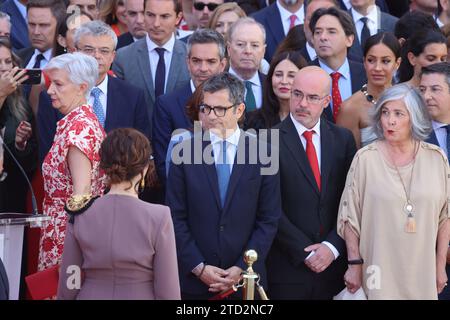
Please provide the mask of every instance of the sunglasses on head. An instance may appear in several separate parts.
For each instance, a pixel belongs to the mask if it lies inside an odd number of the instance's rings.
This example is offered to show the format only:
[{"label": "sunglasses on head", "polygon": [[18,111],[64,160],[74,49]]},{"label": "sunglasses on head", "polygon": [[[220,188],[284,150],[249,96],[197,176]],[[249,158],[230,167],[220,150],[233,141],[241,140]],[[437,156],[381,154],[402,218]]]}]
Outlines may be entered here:
[{"label": "sunglasses on head", "polygon": [[206,4],[202,2],[194,2],[194,4],[193,5],[196,10],[200,11],[204,10],[205,6],[207,7],[209,11],[213,11],[220,5],[216,3],[208,3]]}]

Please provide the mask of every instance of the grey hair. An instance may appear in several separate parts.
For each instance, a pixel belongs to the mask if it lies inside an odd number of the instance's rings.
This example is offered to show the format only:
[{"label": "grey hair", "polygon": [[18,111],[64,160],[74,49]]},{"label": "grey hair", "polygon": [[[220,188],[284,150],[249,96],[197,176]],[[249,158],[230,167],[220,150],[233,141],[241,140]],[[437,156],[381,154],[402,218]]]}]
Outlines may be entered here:
[{"label": "grey hair", "polygon": [[244,102],[244,86],[241,80],[240,80],[235,76],[227,72],[222,72],[206,80],[203,84],[203,92],[214,93],[221,90],[226,89],[228,90],[229,100],[233,105],[237,105]]},{"label": "grey hair", "polygon": [[244,18],[240,18],[235,22],[233,23],[228,31],[227,36],[228,41],[232,41],[232,36],[235,30],[240,26],[246,24],[254,24],[258,26],[261,30],[263,35],[263,44],[267,43],[266,42],[266,34],[265,27],[254,19],[250,17],[242,17]]},{"label": "grey hair", "polygon": [[77,85],[80,85],[84,83],[87,84],[86,97],[88,100],[90,92],[95,85],[97,81],[98,77],[98,63],[95,58],[78,52],[74,53],[69,53],[65,54],[52,58],[46,66],[44,70],[59,69],[65,70],[68,73],[70,81]]},{"label": "grey hair", "polygon": [[111,37],[113,41],[114,45],[114,50],[116,49],[118,40],[117,36],[110,26],[102,21],[94,20],[95,21],[90,21],[80,26],[76,31],[74,37],[74,44],[78,49],[79,42],[81,37],[85,35],[90,35],[96,37],[98,37],[106,35]]},{"label": "grey hair", "polygon": [[413,139],[423,141],[428,137],[432,130],[431,119],[421,95],[418,90],[406,84],[399,84],[385,90],[377,102],[374,109],[370,114],[372,122],[372,130],[380,140],[384,140],[384,136],[381,121],[382,110],[384,105],[390,101],[401,100],[403,101],[409,114],[411,123],[411,131]]},{"label": "grey hair", "polygon": [[222,35],[216,31],[211,29],[197,29],[189,38],[187,44],[187,49],[188,57],[190,57],[192,46],[195,44],[208,44],[212,43],[217,44],[219,51],[219,56],[221,61],[224,58],[226,53],[225,48],[225,42]]},{"label": "grey hair", "polygon": [[9,15],[7,13],[0,11],[0,19],[6,19],[8,23],[10,28],[11,28],[11,19]]}]

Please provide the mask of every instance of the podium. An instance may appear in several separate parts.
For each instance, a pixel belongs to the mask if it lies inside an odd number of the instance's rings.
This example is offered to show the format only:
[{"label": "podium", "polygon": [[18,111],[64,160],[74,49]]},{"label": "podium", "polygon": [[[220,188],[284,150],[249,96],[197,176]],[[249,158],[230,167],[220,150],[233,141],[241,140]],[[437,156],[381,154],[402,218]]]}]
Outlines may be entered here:
[{"label": "podium", "polygon": [[0,257],[2,260],[5,267],[9,282],[9,300],[18,300],[19,296],[21,269],[24,229],[25,225],[32,228],[39,227],[43,227],[50,217],[41,215],[24,214],[16,213],[0,213]]}]

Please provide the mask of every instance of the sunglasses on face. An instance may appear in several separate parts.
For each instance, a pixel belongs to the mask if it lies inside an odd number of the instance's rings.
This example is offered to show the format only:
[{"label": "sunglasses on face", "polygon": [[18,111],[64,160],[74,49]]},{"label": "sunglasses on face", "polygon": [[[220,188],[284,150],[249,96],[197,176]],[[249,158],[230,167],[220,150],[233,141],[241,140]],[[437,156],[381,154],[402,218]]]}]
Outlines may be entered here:
[{"label": "sunglasses on face", "polygon": [[206,4],[202,2],[194,2],[194,4],[193,5],[196,10],[200,11],[204,10],[205,6],[207,7],[210,12],[214,11],[219,5],[220,4],[214,3],[208,3]]}]

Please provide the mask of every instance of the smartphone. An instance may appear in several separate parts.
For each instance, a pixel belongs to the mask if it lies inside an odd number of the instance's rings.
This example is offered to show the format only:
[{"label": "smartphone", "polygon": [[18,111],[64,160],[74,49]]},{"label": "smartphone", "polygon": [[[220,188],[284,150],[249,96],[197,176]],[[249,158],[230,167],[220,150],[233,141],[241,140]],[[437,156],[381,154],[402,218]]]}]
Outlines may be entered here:
[{"label": "smartphone", "polygon": [[28,79],[23,82],[22,81],[22,85],[33,85],[40,84],[41,82],[42,69],[27,69],[26,71],[26,75],[28,75]]}]

